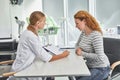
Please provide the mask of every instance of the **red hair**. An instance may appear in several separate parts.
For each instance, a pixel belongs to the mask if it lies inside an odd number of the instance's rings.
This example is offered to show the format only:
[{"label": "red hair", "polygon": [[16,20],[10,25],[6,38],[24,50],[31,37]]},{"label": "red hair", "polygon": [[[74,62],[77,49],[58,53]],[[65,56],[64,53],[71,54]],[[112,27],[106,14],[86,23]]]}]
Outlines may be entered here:
[{"label": "red hair", "polygon": [[83,20],[87,21],[86,22],[86,24],[90,29],[98,31],[102,34],[102,31],[98,23],[94,17],[89,13],[86,11],[78,11],[74,16],[75,19],[78,19],[82,21]]}]

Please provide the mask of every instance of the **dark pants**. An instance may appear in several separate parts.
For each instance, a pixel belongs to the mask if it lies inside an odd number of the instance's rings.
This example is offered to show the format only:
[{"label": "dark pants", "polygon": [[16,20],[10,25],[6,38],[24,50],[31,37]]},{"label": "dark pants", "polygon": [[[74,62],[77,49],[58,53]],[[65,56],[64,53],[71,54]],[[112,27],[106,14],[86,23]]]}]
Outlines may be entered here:
[{"label": "dark pants", "polygon": [[91,75],[92,76],[78,76],[74,77],[77,79],[75,80],[102,80],[106,78],[107,78],[108,75],[110,71],[110,67],[102,67],[104,68],[100,67],[102,68],[89,68]]}]

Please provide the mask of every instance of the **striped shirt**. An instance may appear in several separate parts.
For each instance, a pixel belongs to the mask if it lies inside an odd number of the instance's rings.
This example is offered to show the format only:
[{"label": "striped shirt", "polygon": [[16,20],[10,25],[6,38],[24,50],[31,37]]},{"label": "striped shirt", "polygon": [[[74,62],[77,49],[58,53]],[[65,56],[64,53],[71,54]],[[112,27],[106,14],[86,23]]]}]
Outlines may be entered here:
[{"label": "striped shirt", "polygon": [[82,49],[82,56],[87,60],[86,64],[87,64],[89,68],[95,68],[102,67],[106,67],[110,65],[108,58],[104,52],[103,43],[103,38],[100,32],[96,31],[92,31],[89,35],[86,35],[83,31],[81,34],[79,38],[79,39],[76,44],[76,48],[78,48],[78,47]]}]

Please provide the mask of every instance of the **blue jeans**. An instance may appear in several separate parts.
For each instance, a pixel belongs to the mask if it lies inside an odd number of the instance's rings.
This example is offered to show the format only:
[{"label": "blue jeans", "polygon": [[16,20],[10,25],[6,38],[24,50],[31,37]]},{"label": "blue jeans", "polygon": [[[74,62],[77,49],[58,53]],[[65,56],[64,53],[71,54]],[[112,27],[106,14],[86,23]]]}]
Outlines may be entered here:
[{"label": "blue jeans", "polygon": [[91,72],[91,76],[79,76],[81,77],[77,76],[76,77],[75,76],[76,80],[102,80],[106,78],[107,78],[108,75],[110,71],[110,67],[102,67],[100,68],[89,68],[90,72]]}]

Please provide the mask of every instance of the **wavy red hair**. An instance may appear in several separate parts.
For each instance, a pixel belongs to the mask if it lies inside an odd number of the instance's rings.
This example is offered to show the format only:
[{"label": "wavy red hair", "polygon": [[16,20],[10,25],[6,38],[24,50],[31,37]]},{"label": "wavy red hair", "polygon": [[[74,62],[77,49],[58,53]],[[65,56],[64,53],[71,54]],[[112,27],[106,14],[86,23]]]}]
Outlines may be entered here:
[{"label": "wavy red hair", "polygon": [[87,21],[86,22],[86,24],[90,29],[98,31],[102,34],[102,31],[97,21],[91,14],[86,11],[80,10],[82,11],[78,11],[74,16],[75,19],[78,19],[82,21],[83,20]]}]

